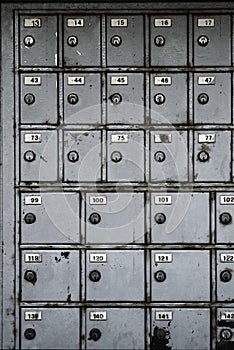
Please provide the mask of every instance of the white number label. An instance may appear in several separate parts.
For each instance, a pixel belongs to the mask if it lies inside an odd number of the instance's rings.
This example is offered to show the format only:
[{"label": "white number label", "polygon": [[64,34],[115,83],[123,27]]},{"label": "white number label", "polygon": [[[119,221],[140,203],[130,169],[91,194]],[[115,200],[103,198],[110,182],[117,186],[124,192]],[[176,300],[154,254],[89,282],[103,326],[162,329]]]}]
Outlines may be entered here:
[{"label": "white number label", "polygon": [[24,261],[27,263],[41,263],[42,261],[42,254],[30,253],[31,254],[27,253],[25,254],[24,255]]},{"label": "white number label", "polygon": [[154,85],[170,85],[172,84],[172,80],[170,76],[166,77],[165,75],[165,77],[161,77],[155,76],[154,79]]},{"label": "white number label", "polygon": [[89,262],[99,263],[103,263],[107,262],[107,254],[95,254],[91,253],[90,255],[89,253]]},{"label": "white number label", "polygon": [[161,320],[162,321],[172,321],[173,319],[173,312],[157,312],[156,310],[155,315],[155,319],[159,321]]},{"label": "white number label", "polygon": [[38,321],[42,320],[42,312],[40,311],[25,311],[24,316],[25,321],[29,321],[30,320],[34,321]]},{"label": "white number label", "polygon": [[228,204],[232,204],[233,206],[234,202],[234,196],[227,196],[221,195],[220,198],[220,204],[223,205]]},{"label": "white number label", "polygon": [[154,26],[157,27],[171,27],[172,25],[172,20],[170,19],[155,19],[154,22]]},{"label": "white number label", "polygon": [[165,253],[161,254],[157,253],[155,255],[155,262],[158,263],[171,263],[173,260],[173,255],[171,254],[163,254]]},{"label": "white number label", "polygon": [[41,85],[41,77],[33,76],[26,76],[28,77],[24,77],[24,85]]},{"label": "white number label", "polygon": [[157,143],[171,143],[172,141],[172,135],[170,134],[155,134],[154,137],[154,142]]},{"label": "white number label", "polygon": [[170,196],[155,196],[154,199],[156,205],[163,205],[161,204],[167,205],[171,205],[172,203],[172,196],[168,195]]},{"label": "white number label", "polygon": [[128,19],[124,19],[122,18],[120,19],[111,19],[111,27],[127,27],[128,25]]},{"label": "white number label", "polygon": [[221,253],[220,256],[220,262],[225,263],[234,263],[234,254],[227,254]]},{"label": "white number label", "polygon": [[107,320],[107,312],[103,312],[95,311],[94,312],[90,312],[89,316],[90,320],[100,321],[104,321]]},{"label": "white number label", "polygon": [[84,76],[80,76],[78,77],[68,77],[67,83],[69,84],[67,85],[84,85],[85,83],[85,78]]},{"label": "white number label", "polygon": [[216,141],[216,135],[214,134],[199,134],[198,137],[198,142],[201,143],[215,143]]},{"label": "white number label", "polygon": [[37,18],[34,18],[30,19],[24,19],[24,25],[25,29],[27,27],[41,27],[41,19]]},{"label": "white number label", "polygon": [[111,76],[111,85],[128,85],[128,77],[126,76]]},{"label": "white number label", "polygon": [[71,18],[67,19],[67,27],[84,27],[84,19],[78,18]]},{"label": "white number label", "polygon": [[31,195],[33,196],[25,196],[24,201],[25,201],[25,205],[40,205],[42,204],[42,200],[41,196],[35,195]]},{"label": "white number label", "polygon": [[200,76],[198,78],[198,85],[215,85],[215,78],[214,76],[210,77]]},{"label": "white number label", "polygon": [[215,26],[215,22],[214,18],[208,18],[206,19],[198,19],[198,27],[213,27]]},{"label": "white number label", "polygon": [[90,196],[89,199],[89,204],[92,205],[106,205],[107,203],[107,197],[105,196],[101,196],[97,195],[99,196]]},{"label": "white number label", "polygon": [[112,134],[111,137],[111,142],[116,143],[128,143],[129,139],[128,135],[126,134]]},{"label": "white number label", "polygon": [[233,320],[234,318],[234,312],[221,312],[221,318],[220,316],[221,320]]},{"label": "white number label", "polygon": [[25,134],[24,137],[24,142],[27,143],[40,143],[42,141],[41,138],[41,134]]}]

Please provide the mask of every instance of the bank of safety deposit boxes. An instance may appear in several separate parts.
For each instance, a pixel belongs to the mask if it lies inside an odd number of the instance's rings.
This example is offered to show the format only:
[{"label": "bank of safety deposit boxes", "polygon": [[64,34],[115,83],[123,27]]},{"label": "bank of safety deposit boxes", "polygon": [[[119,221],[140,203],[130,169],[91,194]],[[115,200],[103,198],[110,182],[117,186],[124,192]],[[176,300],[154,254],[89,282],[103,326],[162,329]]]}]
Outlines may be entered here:
[{"label": "bank of safety deposit boxes", "polygon": [[213,11],[211,2],[206,11],[160,10],[149,8],[147,4],[116,10],[103,3],[94,8],[65,7],[26,7],[16,12],[14,23],[15,43],[15,143],[16,267],[16,294],[18,302],[16,309],[16,348],[29,349],[82,349],[229,350],[234,348],[234,245],[233,126],[233,78],[232,11]]}]

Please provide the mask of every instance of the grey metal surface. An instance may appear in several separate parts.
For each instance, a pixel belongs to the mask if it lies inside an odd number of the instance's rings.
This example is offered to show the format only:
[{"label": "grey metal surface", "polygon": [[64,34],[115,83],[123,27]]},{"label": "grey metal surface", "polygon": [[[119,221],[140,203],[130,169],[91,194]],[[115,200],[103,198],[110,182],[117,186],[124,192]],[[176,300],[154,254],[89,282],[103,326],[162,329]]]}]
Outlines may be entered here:
[{"label": "grey metal surface", "polygon": [[[86,243],[101,244],[133,244],[144,243],[145,237],[144,193],[86,193]],[[90,215],[93,213],[98,213],[101,219],[99,223],[95,225],[90,222]],[[106,204],[100,204],[99,198],[106,199]],[[92,198],[96,198],[96,205]]]},{"label": "grey metal surface", "polygon": [[[213,2],[85,2],[65,2],[59,3],[10,3],[2,5],[2,105],[1,159],[5,165],[1,177],[3,209],[1,235],[2,248],[0,255],[1,266],[0,327],[0,348],[103,348],[108,347],[123,348],[154,349],[152,310],[176,309],[174,319],[164,327],[170,327],[172,349],[233,349],[233,338],[221,341],[221,330],[232,328],[230,323],[220,323],[219,310],[225,305],[226,312],[233,309],[232,281],[220,283],[220,273],[226,269],[232,273],[232,262],[220,263],[219,254],[226,253],[233,258],[232,221],[227,225],[221,224],[219,217],[224,210],[232,215],[232,206],[219,204],[219,195],[232,196],[232,89],[232,26],[233,3]],[[150,74],[175,77],[188,76],[186,88],[181,80],[172,92],[172,86],[162,86],[167,97],[163,113],[178,129],[179,134],[169,125],[159,125],[150,112],[151,91]],[[181,197],[171,217],[178,222],[184,210],[183,219],[173,232],[173,239],[167,241],[167,222],[155,228],[153,201],[149,197],[159,193],[170,195],[172,191],[173,197]],[[119,94],[126,89],[126,99],[134,88],[133,101],[146,109],[143,113],[128,106],[112,117],[109,109],[109,79],[111,75],[135,77],[129,86],[118,87]],[[167,272],[168,289],[162,295],[163,281],[160,286],[160,293],[153,297],[150,285],[156,283],[151,276],[155,268],[150,257],[156,251],[164,253],[180,252],[173,263],[159,265]],[[87,308],[91,311],[110,311],[111,324],[116,324],[119,332],[107,321],[100,340],[96,342],[89,340],[87,324],[95,321],[88,320]],[[74,89],[80,98],[79,103],[73,106],[67,104],[67,94],[73,92],[65,83],[64,76],[86,76],[89,85]],[[50,86],[20,87],[20,76],[34,77],[57,76],[57,92]],[[208,104],[198,107],[196,97],[203,89],[195,85],[198,76],[216,76],[216,86],[203,86],[210,98]],[[26,227],[24,220],[25,211],[24,194],[42,196],[42,206],[30,206],[30,212],[36,212],[36,222]],[[99,195],[106,194],[112,199],[120,194],[116,204],[118,213],[114,214],[115,206],[92,206],[85,202],[90,194]],[[46,255],[42,263],[19,263],[21,254],[26,252]],[[44,320],[36,322],[24,321],[22,310],[43,310]],[[35,285],[25,281],[21,268],[38,269],[38,279]],[[87,267],[94,267],[102,271],[102,279],[91,288]],[[42,28],[22,28],[22,18],[32,19],[37,17],[44,19]],[[197,133],[216,134],[216,143],[202,144],[197,142]],[[106,263],[89,263],[89,252],[108,254]],[[24,328],[27,324],[37,328],[37,337],[31,341],[25,339]],[[22,101],[25,92],[35,92],[37,102],[27,108]],[[114,145],[124,156],[125,162],[114,163],[109,161]],[[91,208],[101,214],[101,224],[91,226],[88,221]],[[42,143],[24,143],[24,133],[42,135]],[[66,27],[66,18],[85,19],[85,27]],[[109,27],[111,19],[129,19],[126,29]],[[215,27],[196,27],[198,16],[201,19],[215,18]],[[172,27],[162,28],[153,26],[154,19],[172,19]],[[110,134],[129,135],[129,142],[110,143]],[[166,36],[166,45],[161,49],[151,44],[157,34]],[[36,152],[36,162],[26,163],[23,159],[24,152],[31,149]],[[111,33],[120,35],[123,41],[119,48],[110,47]],[[198,152],[203,150],[210,152],[210,161],[201,163],[196,160]],[[67,153],[75,148],[81,158],[77,163],[68,162]],[[26,49],[22,41],[25,36],[32,34],[36,39],[35,45]],[[205,48],[198,47],[197,40],[200,34],[208,35],[210,42]],[[155,164],[154,153],[163,150],[166,154],[166,161]],[[154,142],[154,135],[172,135],[172,142]],[[69,48],[66,41],[70,35],[78,36],[78,46]],[[133,200],[123,209],[122,194],[131,193]],[[174,200],[171,206],[157,206],[169,217]],[[72,260],[69,264],[61,252],[70,252]],[[102,78],[92,85],[93,76]],[[139,84],[135,76],[144,76]],[[134,265],[132,257],[139,254]],[[96,107],[88,108],[99,100]],[[71,298],[67,287],[72,288]],[[60,321],[66,319],[67,327]],[[188,103],[185,107],[185,93]],[[21,289],[24,300],[20,299]]]},{"label": "grey metal surface", "polygon": [[[167,334],[166,339],[164,343],[166,348],[170,349],[185,350],[210,350],[210,310],[205,308],[201,309],[197,308],[192,309],[186,308],[162,308],[154,308],[151,310],[152,328],[152,335],[155,349],[160,348],[160,340],[156,336],[158,331],[163,329]],[[172,312],[172,319],[168,320],[163,317],[168,317],[168,312]],[[156,312],[161,315],[162,319],[156,320]]]},{"label": "grey metal surface", "polygon": [[[80,349],[80,312],[79,308],[44,308],[31,306],[26,308],[21,308],[21,349],[54,349],[56,348],[61,349]],[[29,327],[35,330],[36,334],[35,338],[31,340],[25,338],[24,333]],[[41,313],[41,319],[25,320],[25,313],[29,313],[32,318],[39,313]]]},{"label": "grey metal surface", "polygon": [[[34,74],[21,74],[20,77],[21,84],[20,85],[21,98],[20,105],[20,116],[21,124],[58,124],[58,85],[57,74]],[[28,94],[32,94],[35,98],[35,102],[31,104],[27,104],[25,100],[27,98]],[[25,85],[25,78],[28,78],[31,82],[32,85]],[[38,80],[41,79],[41,85],[34,85],[33,81]]]},{"label": "grey metal surface", "polygon": [[[210,262],[209,251],[179,250],[170,250],[170,252],[163,250],[158,251],[154,250],[151,253],[151,295],[152,301],[164,301],[168,302],[177,301],[177,302],[182,300],[187,302],[198,301],[202,302],[210,300]],[[170,262],[165,261],[161,262],[155,262],[155,254],[165,254],[169,253],[172,254],[172,261]],[[155,273],[158,271],[163,271],[166,275],[166,280],[158,282],[155,278]]]},{"label": "grey metal surface", "polygon": [[[79,301],[80,297],[80,251],[60,250],[32,250],[28,249],[22,251],[21,258],[21,289],[22,287],[21,298],[22,301],[34,301],[41,302],[39,301],[70,302]],[[41,262],[34,261],[30,262],[25,261],[26,259],[26,254],[41,254]],[[36,275],[37,280],[28,281],[25,277],[26,271],[33,271]]]},{"label": "grey metal surface", "polygon": [[[210,210],[209,193],[181,193],[159,192],[151,194],[151,242],[156,243],[167,244],[171,243],[176,244],[200,244],[204,243],[208,244],[210,241],[210,229],[209,214]],[[159,213],[165,214],[165,223],[157,223],[156,220]]]},{"label": "grey metal surface", "polygon": [[[107,22],[106,42],[107,48],[107,66],[144,66],[144,16],[134,16],[122,15],[121,19],[127,20],[127,26],[120,26],[116,27],[111,25],[111,20],[120,18],[118,15],[107,16],[106,20]],[[115,36],[119,36],[121,39],[121,43],[118,47],[111,45],[111,39]]]},{"label": "grey metal surface", "polygon": [[[145,339],[145,318],[144,309],[136,308],[88,308],[86,311],[86,327],[87,331],[86,340],[86,349],[132,349],[144,349]],[[99,329],[101,333],[101,338],[97,341],[92,340],[89,336],[90,332],[93,328]],[[106,320],[90,319],[90,313],[96,313],[96,318],[99,312],[106,312]]]},{"label": "grey metal surface", "polygon": [[[121,251],[115,250],[97,250],[99,251],[91,250],[86,250],[86,297],[87,301],[144,301],[145,297],[144,256],[144,250],[125,250]],[[90,254],[106,254],[106,262],[90,262]],[[89,277],[91,271],[99,271],[101,277],[99,281],[91,281]]]}]

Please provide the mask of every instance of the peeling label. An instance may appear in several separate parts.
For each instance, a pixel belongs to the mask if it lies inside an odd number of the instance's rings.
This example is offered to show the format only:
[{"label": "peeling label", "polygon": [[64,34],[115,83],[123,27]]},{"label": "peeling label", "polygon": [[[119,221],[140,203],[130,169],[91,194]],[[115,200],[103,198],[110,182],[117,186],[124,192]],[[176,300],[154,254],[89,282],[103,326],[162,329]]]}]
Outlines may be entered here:
[{"label": "peeling label", "polygon": [[170,134],[155,134],[154,137],[154,142],[157,143],[171,143],[172,141],[172,135]]},{"label": "peeling label", "polygon": [[24,19],[24,26],[25,28],[30,27],[39,27],[37,28],[41,27],[41,19],[39,18],[33,18],[29,19]]},{"label": "peeling label", "polygon": [[201,143],[215,143],[216,141],[216,135],[214,134],[198,134],[198,142]]},{"label": "peeling label", "polygon": [[129,135],[127,134],[112,134],[111,137],[111,142],[116,143],[128,143],[129,141]]}]

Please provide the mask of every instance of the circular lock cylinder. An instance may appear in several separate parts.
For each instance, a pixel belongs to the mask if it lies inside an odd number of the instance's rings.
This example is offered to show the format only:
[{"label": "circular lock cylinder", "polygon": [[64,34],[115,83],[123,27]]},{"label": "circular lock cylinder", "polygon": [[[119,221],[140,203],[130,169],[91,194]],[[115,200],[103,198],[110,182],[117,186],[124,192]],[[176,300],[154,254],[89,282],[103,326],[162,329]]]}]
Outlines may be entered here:
[{"label": "circular lock cylinder", "polygon": [[35,96],[33,94],[29,93],[27,93],[24,97],[24,102],[29,105],[32,105],[35,101]]},{"label": "circular lock cylinder", "polygon": [[111,37],[110,41],[111,45],[115,47],[119,47],[121,45],[122,41],[121,37],[117,35],[115,35]]},{"label": "circular lock cylinder", "polygon": [[70,93],[67,97],[67,99],[68,103],[74,105],[78,103],[79,102],[79,98],[78,95],[74,93]]},{"label": "circular lock cylinder", "polygon": [[101,337],[101,331],[99,329],[95,328],[94,328],[90,330],[89,335],[89,339],[94,341],[98,341]]},{"label": "circular lock cylinder", "polygon": [[78,45],[78,38],[76,36],[72,35],[67,38],[67,43],[70,47],[74,47]]},{"label": "circular lock cylinder", "polygon": [[28,282],[33,283],[31,284],[35,284],[37,280],[37,275],[35,271],[31,270],[26,270],[24,275],[24,279]]},{"label": "circular lock cylinder", "polygon": [[208,161],[210,157],[208,152],[204,151],[200,151],[198,154],[198,160],[202,162],[206,162]]},{"label": "circular lock cylinder", "polygon": [[35,329],[31,328],[27,328],[24,333],[24,337],[28,340],[32,340],[36,337],[36,333]]},{"label": "circular lock cylinder", "polygon": [[163,162],[166,158],[166,156],[164,152],[160,151],[159,151],[155,153],[154,156],[155,161],[159,162]]},{"label": "circular lock cylinder", "polygon": [[110,96],[110,99],[112,103],[116,105],[121,103],[122,101],[122,96],[118,93],[114,93],[114,94]]},{"label": "circular lock cylinder", "polygon": [[156,272],[155,271],[154,277],[157,282],[164,282],[166,279],[166,273],[164,271],[160,270]]},{"label": "circular lock cylinder", "polygon": [[166,215],[163,213],[156,213],[154,219],[155,217],[155,222],[158,224],[162,224],[166,222]]},{"label": "circular lock cylinder", "polygon": [[161,340],[166,338],[166,332],[165,330],[161,328],[158,328],[154,330],[154,335],[156,338]]},{"label": "circular lock cylinder", "polygon": [[24,160],[28,162],[33,162],[36,158],[36,154],[31,150],[27,151],[24,153]]},{"label": "circular lock cylinder", "polygon": [[233,334],[231,330],[229,329],[222,329],[220,333],[220,338],[223,340],[227,340],[225,341],[230,340],[231,340]]},{"label": "circular lock cylinder", "polygon": [[27,47],[32,47],[35,43],[35,38],[33,36],[29,35],[25,37],[24,40],[24,45]]},{"label": "circular lock cylinder", "polygon": [[90,272],[89,275],[89,279],[93,282],[98,282],[101,278],[101,274],[98,270],[94,270]]},{"label": "circular lock cylinder", "polygon": [[34,213],[28,213],[24,216],[24,220],[26,224],[31,224],[35,223],[36,219],[36,217]]},{"label": "circular lock cylinder", "polygon": [[207,46],[209,42],[209,38],[207,36],[203,35],[202,35],[198,37],[197,41],[199,46],[204,47],[206,47]]},{"label": "circular lock cylinder", "polygon": [[232,217],[230,213],[226,212],[222,213],[221,213],[219,217],[220,223],[224,224],[222,225],[227,225],[231,223],[232,221]]},{"label": "circular lock cylinder", "polygon": [[232,278],[232,273],[228,270],[223,270],[220,274],[220,280],[225,283],[229,282]]},{"label": "circular lock cylinder", "polygon": [[166,100],[165,94],[164,96],[162,93],[159,93],[154,96],[154,100],[155,104],[160,105],[164,104]]},{"label": "circular lock cylinder", "polygon": [[79,155],[77,151],[70,151],[67,155],[69,161],[73,163],[77,162],[79,159]]},{"label": "circular lock cylinder", "polygon": [[209,101],[209,97],[206,93],[202,93],[200,94],[199,94],[197,99],[200,104],[204,105],[208,103]]},{"label": "circular lock cylinder", "polygon": [[121,161],[123,157],[122,156],[121,152],[117,151],[113,151],[115,152],[112,152],[111,157],[112,162],[117,163]]},{"label": "circular lock cylinder", "polygon": [[166,41],[164,36],[160,35],[156,36],[154,39],[154,43],[157,47],[161,47],[165,45]]},{"label": "circular lock cylinder", "polygon": [[100,223],[101,219],[101,217],[99,213],[91,213],[89,219],[90,223],[96,225]]}]

